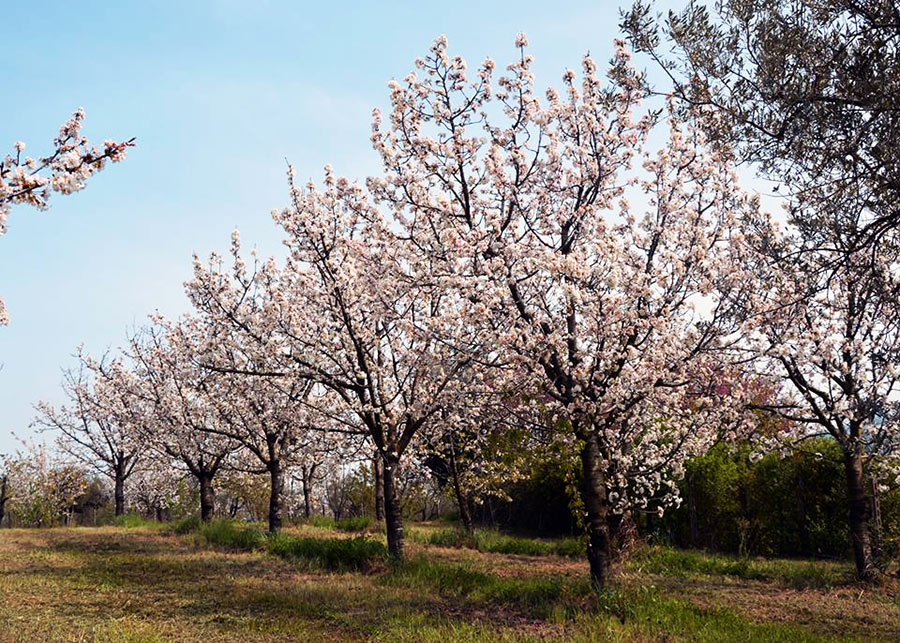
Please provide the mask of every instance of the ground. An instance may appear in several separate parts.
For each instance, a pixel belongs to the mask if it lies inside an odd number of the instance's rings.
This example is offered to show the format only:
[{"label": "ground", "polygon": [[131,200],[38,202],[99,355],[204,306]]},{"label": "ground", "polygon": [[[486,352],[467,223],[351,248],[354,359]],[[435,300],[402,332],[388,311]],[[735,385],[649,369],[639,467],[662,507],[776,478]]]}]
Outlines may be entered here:
[{"label": "ground", "polygon": [[[332,573],[261,551],[242,551],[212,546],[196,534],[177,535],[166,529],[108,527],[0,531],[0,641],[442,641],[594,640],[643,641],[900,640],[900,600],[891,581],[876,587],[856,585],[848,565],[787,561],[750,561],[655,549],[639,554],[621,571],[616,593],[598,597],[590,591],[585,562],[572,558],[491,553],[429,545],[421,536],[407,546],[412,562],[398,569],[379,564],[364,572]],[[347,537],[327,530],[304,527],[304,534],[315,532],[320,537]]]}]

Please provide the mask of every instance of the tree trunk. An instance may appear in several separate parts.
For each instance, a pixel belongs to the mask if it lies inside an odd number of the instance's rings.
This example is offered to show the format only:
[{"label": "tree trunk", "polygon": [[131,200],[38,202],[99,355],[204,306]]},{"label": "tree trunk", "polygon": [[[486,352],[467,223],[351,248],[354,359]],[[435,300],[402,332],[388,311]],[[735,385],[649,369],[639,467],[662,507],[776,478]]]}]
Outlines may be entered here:
[{"label": "tree trunk", "polygon": [[215,511],[215,491],[212,483],[213,477],[208,474],[201,474],[199,477],[200,491],[200,496],[201,518],[203,522],[208,522],[213,518]]},{"label": "tree trunk", "polygon": [[694,475],[690,471],[687,476],[688,490],[689,521],[690,529],[690,547],[696,549],[699,545],[699,532],[696,505],[695,491],[694,486]]},{"label": "tree trunk", "polygon": [[0,481],[0,527],[2,527],[3,519],[5,515],[5,505],[8,500],[8,477],[4,475]]},{"label": "tree trunk", "polygon": [[114,482],[115,486],[114,492],[115,504],[115,516],[119,516],[124,515],[125,511],[124,486],[125,481],[124,476],[121,471],[117,470],[115,473],[115,478]]},{"label": "tree trunk", "polygon": [[590,567],[591,581],[596,589],[606,589],[611,584],[611,558],[609,528],[609,505],[602,466],[598,439],[591,430],[585,438],[581,454],[583,484],[582,489],[582,498],[587,514],[587,529],[588,535],[587,554]]},{"label": "tree trunk", "polygon": [[306,519],[310,518],[312,513],[311,500],[311,484],[312,472],[304,465],[301,470],[304,501],[304,515]]},{"label": "tree trunk", "polygon": [[376,451],[373,461],[374,479],[375,507],[375,517],[378,522],[383,522],[385,519],[385,498],[384,475],[384,462],[380,454]]},{"label": "tree trunk", "polygon": [[458,476],[455,461],[452,464],[452,482],[459,510],[460,518],[466,531],[470,534],[474,533],[474,525],[468,496],[463,488]]},{"label": "tree trunk", "polygon": [[871,536],[872,544],[873,559],[874,563],[879,569],[883,569],[883,565],[885,561],[882,514],[878,489],[878,484],[874,475],[870,475],[870,480],[871,522],[872,532]]},{"label": "tree trunk", "polygon": [[383,479],[384,483],[385,515],[388,547],[389,554],[396,559],[402,559],[404,555],[404,540],[401,503],[396,487],[396,481],[395,477],[398,473],[399,459],[386,459],[384,463]]},{"label": "tree trunk", "polygon": [[869,530],[870,510],[870,503],[866,491],[862,459],[858,454],[852,451],[845,451],[844,459],[849,503],[850,507],[850,527],[852,543],[858,578],[862,580],[872,580],[875,574]]},{"label": "tree trunk", "polygon": [[269,509],[269,533],[276,533],[281,529],[283,521],[283,512],[282,501],[284,480],[280,461],[276,460],[269,464],[268,468],[270,475],[271,483]]}]

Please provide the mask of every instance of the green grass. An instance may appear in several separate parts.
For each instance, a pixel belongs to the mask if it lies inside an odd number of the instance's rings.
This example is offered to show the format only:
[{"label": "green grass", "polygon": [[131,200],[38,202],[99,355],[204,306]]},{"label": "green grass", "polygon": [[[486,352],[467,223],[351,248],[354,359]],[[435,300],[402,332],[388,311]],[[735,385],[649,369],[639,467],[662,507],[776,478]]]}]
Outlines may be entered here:
[{"label": "green grass", "polygon": [[410,538],[414,541],[437,546],[475,549],[482,552],[493,553],[538,556],[556,555],[579,558],[585,555],[585,547],[579,538],[567,538],[552,540],[541,540],[512,536],[493,529],[478,529],[472,534],[460,529],[445,528],[428,531],[410,530]]},{"label": "green grass", "polygon": [[748,580],[772,581],[798,588],[826,588],[854,581],[853,571],[849,563],[836,562],[778,559],[755,559],[689,550],[681,550],[655,546],[637,550],[629,562],[630,569],[641,572],[668,576],[707,575],[730,576]]},{"label": "green grass", "polygon": [[333,528],[341,531],[350,532],[362,532],[367,530],[374,524],[374,520],[368,516],[361,516],[357,517],[350,517],[341,519],[333,523]]},{"label": "green grass", "polygon": [[280,533],[267,536],[266,548],[271,553],[284,558],[304,561],[311,566],[336,571],[369,571],[387,559],[387,551],[385,545],[380,542],[361,536],[353,538],[300,538]]},{"label": "green grass", "polygon": [[202,525],[197,532],[203,541],[209,544],[243,550],[251,550],[264,548],[265,543],[265,534],[257,528],[239,526],[235,521],[227,519],[218,519]]},{"label": "green grass", "polygon": [[380,579],[383,584],[403,587],[421,591],[438,591],[442,596],[457,598],[463,597],[471,601],[490,603],[499,606],[513,607],[535,617],[546,618],[554,611],[571,609],[582,599],[591,594],[591,586],[586,577],[573,582],[556,576],[528,577],[503,577],[473,568],[465,562],[452,564],[432,560],[425,557],[417,557],[392,566],[391,573]]},{"label": "green grass", "polygon": [[302,562],[312,569],[325,569],[335,571],[369,571],[387,560],[387,550],[381,542],[361,536],[353,538],[312,538],[298,537],[282,532],[273,534],[264,532],[253,526],[245,526],[228,519],[220,519],[201,525],[197,531],[201,540],[208,544],[245,551],[261,550],[283,558]]},{"label": "green grass", "polygon": [[[648,574],[633,566],[620,577],[615,591],[598,594],[591,589],[583,560],[513,557],[465,550],[409,546],[413,559],[403,563],[386,563],[383,544],[361,537],[322,533],[320,538],[300,538],[290,529],[275,536],[264,535],[258,526],[222,521],[201,527],[193,537],[157,529],[87,528],[3,531],[0,540],[0,641],[186,641],[197,643],[236,641],[432,641],[441,643],[483,641],[767,641],[900,640],[900,606],[890,599],[897,588],[838,586],[828,590],[812,587],[798,593],[776,580],[745,580],[748,569],[733,565],[733,559],[664,550],[639,552],[640,561],[668,572]],[[377,561],[365,574],[353,573],[344,565],[356,555]],[[797,561],[772,561],[782,578],[785,566],[797,566]],[[323,573],[335,567],[348,573]]]},{"label": "green grass", "polygon": [[139,514],[133,513],[127,513],[122,515],[113,517],[110,523],[113,526],[122,527],[131,529],[142,528],[165,528],[164,524],[156,521],[147,519]]},{"label": "green grass", "polygon": [[199,531],[203,524],[199,516],[190,516],[179,521],[172,527],[172,531],[177,534],[182,534],[193,533]]},{"label": "green grass", "polygon": [[326,529],[333,529],[335,525],[335,520],[331,516],[323,515],[313,515],[307,520],[308,524],[314,527]]}]

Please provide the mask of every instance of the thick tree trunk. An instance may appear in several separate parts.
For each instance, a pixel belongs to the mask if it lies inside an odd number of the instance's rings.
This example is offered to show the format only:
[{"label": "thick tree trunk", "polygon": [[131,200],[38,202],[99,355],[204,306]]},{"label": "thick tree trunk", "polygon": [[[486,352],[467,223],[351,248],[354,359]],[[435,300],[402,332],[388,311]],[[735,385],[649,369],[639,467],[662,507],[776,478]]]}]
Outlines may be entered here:
[{"label": "thick tree trunk", "polygon": [[269,533],[276,533],[281,529],[283,521],[283,508],[282,504],[284,479],[280,461],[277,460],[270,463],[268,467],[271,481],[269,509]]},{"label": "thick tree trunk", "polygon": [[581,455],[583,484],[582,489],[582,499],[586,508],[588,537],[587,552],[592,583],[596,589],[606,589],[611,583],[611,547],[609,529],[609,505],[603,472],[601,466],[601,457],[598,440],[594,432],[589,432],[585,439]]},{"label": "thick tree trunk", "polygon": [[390,555],[396,559],[402,559],[404,555],[404,539],[401,502],[396,487],[396,476],[398,472],[399,463],[398,459],[385,459],[383,475],[384,485],[385,515],[388,549]]},{"label": "thick tree trunk", "polygon": [[115,510],[115,516],[119,516],[124,515],[125,511],[124,486],[125,481],[124,476],[118,469],[115,473],[114,488]]},{"label": "thick tree trunk", "polygon": [[851,451],[846,451],[844,457],[845,471],[847,483],[848,499],[850,507],[850,527],[852,543],[858,578],[862,580],[872,580],[875,574],[869,530],[870,510],[870,503],[866,491],[866,483],[861,456]]},{"label": "thick tree trunk", "polygon": [[384,478],[384,462],[380,454],[376,452],[373,459],[374,483],[375,505],[375,517],[378,522],[383,522],[385,519],[385,501]]},{"label": "thick tree trunk", "polygon": [[205,522],[209,522],[214,517],[215,511],[215,491],[213,485],[213,479],[211,475],[205,474],[199,475],[200,493],[201,519]]}]

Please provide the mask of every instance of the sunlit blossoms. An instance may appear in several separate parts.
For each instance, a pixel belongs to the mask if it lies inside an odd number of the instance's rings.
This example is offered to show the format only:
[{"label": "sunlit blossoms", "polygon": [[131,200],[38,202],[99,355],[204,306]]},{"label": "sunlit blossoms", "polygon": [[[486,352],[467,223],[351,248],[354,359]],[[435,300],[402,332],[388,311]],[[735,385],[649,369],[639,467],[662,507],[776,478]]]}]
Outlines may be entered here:
[{"label": "sunlit blossoms", "polygon": [[[133,139],[125,142],[105,140],[102,147],[92,144],[80,133],[85,114],[83,109],[79,109],[61,126],[52,151],[49,155],[42,157],[32,157],[25,154],[26,144],[20,140],[14,143],[15,152],[0,160],[0,235],[6,234],[6,221],[13,205],[26,204],[41,209],[47,209],[51,192],[67,194],[83,189],[87,178],[104,168],[107,161],[118,162],[125,158],[127,147],[134,145]],[[9,319],[5,304],[0,298],[0,325],[8,325]]]},{"label": "sunlit blossoms", "polygon": [[[275,533],[293,508],[284,499],[293,480],[303,488],[303,512],[310,517],[316,485],[328,474],[322,495],[338,514],[344,502],[337,481],[372,464],[377,512],[383,507],[389,553],[404,556],[404,481],[426,468],[452,488],[465,528],[474,530],[471,495],[501,494],[531,452],[554,451],[571,475],[594,585],[608,587],[614,560],[639,512],[658,516],[677,504],[686,460],[749,430],[762,408],[794,423],[766,436],[781,445],[823,429],[839,442],[858,487],[866,471],[894,472],[900,345],[896,251],[886,243],[857,266],[836,270],[828,253],[806,255],[791,236],[778,236],[755,198],[740,189],[728,146],[710,145],[690,110],[644,107],[643,81],[621,41],[604,73],[595,58],[584,56],[579,71],[563,70],[561,85],[537,92],[527,37],[519,33],[513,62],[501,70],[491,58],[474,69],[440,37],[405,78],[388,83],[390,109],[374,111],[371,139],[383,171],[363,182],[348,179],[326,164],[321,181],[300,185],[288,170],[289,203],[273,213],[287,251],[283,262],[243,251],[240,231],[232,232],[230,253],[195,259],[186,293],[193,311],[174,321],[157,315],[111,360],[82,359],[83,371],[69,377],[70,409],[39,405],[42,425],[60,430],[72,455],[94,458],[119,489],[135,470],[133,486],[149,512],[173,494],[173,481],[187,480],[199,492],[200,517],[209,521],[216,509],[216,490],[227,484],[256,494]],[[32,189],[31,204],[44,206],[47,190],[78,190],[87,174],[77,133],[78,117],[48,167],[63,173]],[[88,163],[93,172],[125,149],[117,144]]]}]

